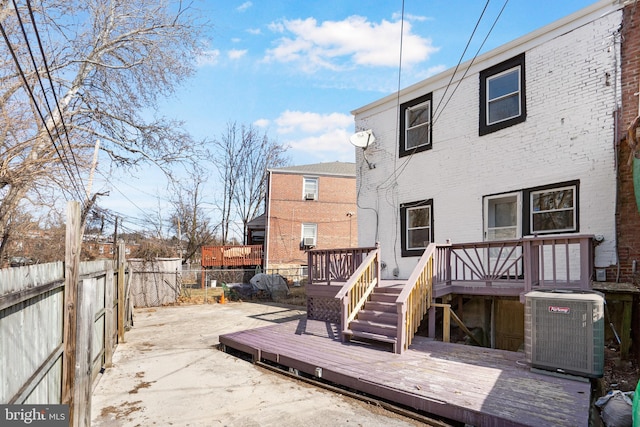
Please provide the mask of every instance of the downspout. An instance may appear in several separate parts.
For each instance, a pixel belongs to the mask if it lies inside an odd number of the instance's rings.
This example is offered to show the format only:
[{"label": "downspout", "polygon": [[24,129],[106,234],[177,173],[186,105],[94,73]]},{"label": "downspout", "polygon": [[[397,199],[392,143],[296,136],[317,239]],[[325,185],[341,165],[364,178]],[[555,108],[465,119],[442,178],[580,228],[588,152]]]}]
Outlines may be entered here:
[{"label": "downspout", "polygon": [[[615,107],[613,115],[614,115],[614,168],[616,183],[615,197],[614,230],[616,261],[616,277],[615,282],[619,284],[621,270],[619,252],[619,248],[618,223],[620,214],[619,209],[619,195],[620,191],[619,178],[619,119],[621,107],[619,103],[618,90],[618,81],[619,77],[618,68],[618,49],[615,47],[618,42],[618,37],[621,37],[622,23],[617,31],[613,35],[614,65],[614,103]],[[624,21],[624,11],[623,13],[623,23]],[[595,258],[595,249],[594,256]]]}]

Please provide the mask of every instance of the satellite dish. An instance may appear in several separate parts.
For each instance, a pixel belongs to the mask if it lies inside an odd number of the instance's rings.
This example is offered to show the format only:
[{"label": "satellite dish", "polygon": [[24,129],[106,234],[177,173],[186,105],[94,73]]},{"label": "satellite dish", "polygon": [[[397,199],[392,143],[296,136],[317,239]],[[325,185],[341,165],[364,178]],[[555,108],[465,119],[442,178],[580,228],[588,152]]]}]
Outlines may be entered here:
[{"label": "satellite dish", "polygon": [[360,131],[352,135],[349,139],[351,144],[355,146],[363,149],[367,148],[369,144],[373,143],[375,140],[375,136],[373,135],[373,131],[371,129],[363,131]]}]

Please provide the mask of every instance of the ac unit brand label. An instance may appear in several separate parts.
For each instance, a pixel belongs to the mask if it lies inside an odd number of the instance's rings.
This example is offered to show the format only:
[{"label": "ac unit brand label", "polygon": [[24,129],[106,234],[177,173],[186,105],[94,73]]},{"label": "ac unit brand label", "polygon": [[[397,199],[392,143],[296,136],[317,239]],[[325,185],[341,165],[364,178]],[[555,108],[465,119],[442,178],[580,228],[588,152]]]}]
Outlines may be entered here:
[{"label": "ac unit brand label", "polygon": [[548,311],[554,313],[569,314],[570,310],[570,307],[550,306],[548,307]]}]

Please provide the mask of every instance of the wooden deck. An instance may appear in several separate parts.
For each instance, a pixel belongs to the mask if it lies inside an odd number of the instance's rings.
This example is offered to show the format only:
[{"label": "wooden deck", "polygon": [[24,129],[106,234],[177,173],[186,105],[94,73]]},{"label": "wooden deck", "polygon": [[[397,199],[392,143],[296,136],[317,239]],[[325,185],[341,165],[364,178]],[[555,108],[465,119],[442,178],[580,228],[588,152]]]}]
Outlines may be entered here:
[{"label": "wooden deck", "polygon": [[533,372],[525,365],[523,353],[519,353],[446,343],[416,336],[409,350],[400,355],[387,350],[358,343],[341,343],[337,324],[303,318],[270,326],[223,335],[219,339],[224,346],[250,354],[254,361],[271,361],[292,369],[420,411],[447,419],[476,426],[588,426],[590,403],[590,383]]}]

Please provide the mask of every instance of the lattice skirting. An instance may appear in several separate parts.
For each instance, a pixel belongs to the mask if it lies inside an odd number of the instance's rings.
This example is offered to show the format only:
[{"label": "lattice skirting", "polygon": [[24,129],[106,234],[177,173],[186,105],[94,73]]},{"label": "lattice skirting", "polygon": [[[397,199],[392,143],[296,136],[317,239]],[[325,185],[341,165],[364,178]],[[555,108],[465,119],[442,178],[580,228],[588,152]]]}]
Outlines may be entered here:
[{"label": "lattice skirting", "polygon": [[307,296],[307,317],[310,319],[330,322],[339,323],[341,314],[340,300],[336,300],[335,298],[331,298],[315,296]]}]

